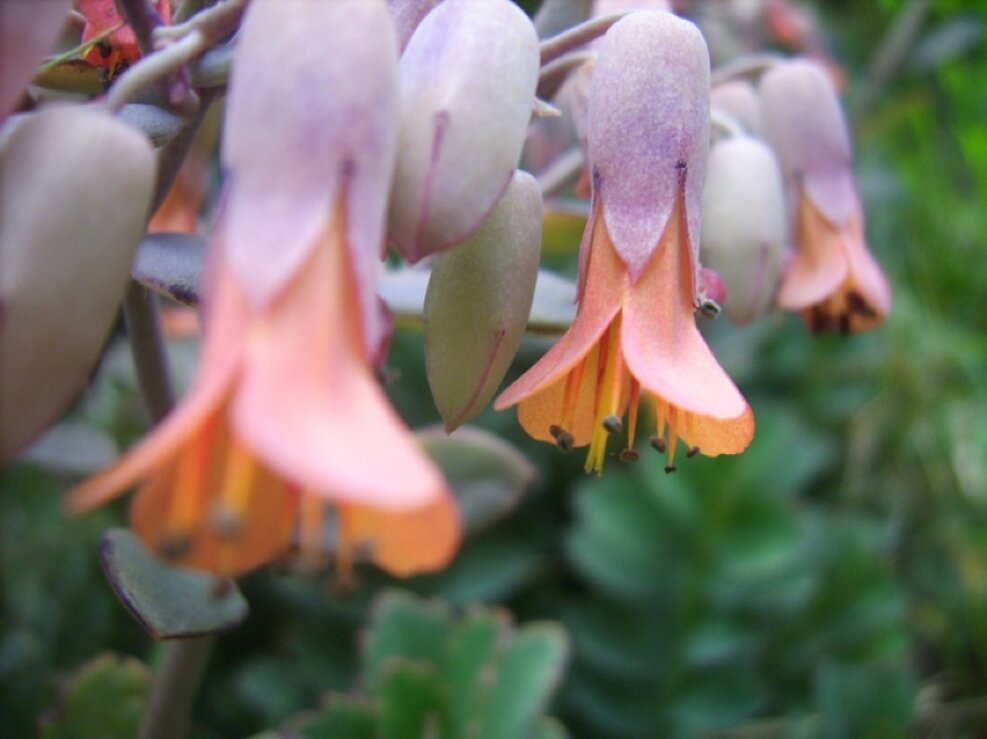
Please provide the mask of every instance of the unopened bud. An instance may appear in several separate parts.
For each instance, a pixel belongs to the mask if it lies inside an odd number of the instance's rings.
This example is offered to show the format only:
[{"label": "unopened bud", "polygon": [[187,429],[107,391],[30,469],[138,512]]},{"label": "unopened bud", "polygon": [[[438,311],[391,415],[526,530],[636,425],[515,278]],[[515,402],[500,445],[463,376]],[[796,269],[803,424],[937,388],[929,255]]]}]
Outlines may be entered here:
[{"label": "unopened bud", "polygon": [[436,259],[425,298],[424,313],[426,362],[429,382],[436,405],[450,431],[476,415],[484,408],[504,377],[523,336],[533,299],[540,255],[541,233],[541,196],[537,183],[531,175],[517,170],[504,195],[480,229],[466,242]]},{"label": "unopened bud", "polygon": [[750,138],[732,138],[717,143],[710,152],[703,203],[701,261],[716,270],[727,288],[723,307],[729,319],[737,325],[745,325],[766,312],[772,303],[781,271],[786,230],[784,197],[780,172],[771,149],[760,141]]},{"label": "unopened bud", "polygon": [[89,377],[114,320],[128,280],[133,253],[144,231],[153,188],[155,168],[154,154],[144,135],[95,108],[53,108],[30,116],[10,134],[0,152],[0,402],[0,462],[9,459],[54,421]]},{"label": "unopened bud", "polygon": [[414,261],[462,242],[477,229],[496,204],[517,165],[532,112],[539,69],[539,42],[529,18],[509,0],[446,0],[425,17],[406,46],[399,65],[401,130],[388,224],[388,240],[407,260]]},{"label": "unopened bud", "polygon": [[759,136],[763,128],[760,103],[756,90],[750,82],[740,79],[724,82],[713,87],[711,93],[711,107],[713,112],[721,111],[741,126],[748,133]]}]

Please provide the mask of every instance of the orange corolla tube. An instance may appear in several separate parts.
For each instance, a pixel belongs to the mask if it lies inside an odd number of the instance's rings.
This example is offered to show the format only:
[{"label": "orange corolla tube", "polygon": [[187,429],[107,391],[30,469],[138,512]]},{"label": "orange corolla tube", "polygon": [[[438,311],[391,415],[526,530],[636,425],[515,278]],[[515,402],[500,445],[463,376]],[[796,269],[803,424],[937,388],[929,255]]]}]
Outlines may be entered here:
[{"label": "orange corolla tube", "polygon": [[589,444],[586,471],[602,471],[609,435],[626,434],[621,458],[634,460],[640,402],[653,406],[656,423],[650,435],[651,445],[668,456],[666,470],[673,471],[678,440],[685,442],[688,455],[738,453],[748,446],[754,431],[753,415],[743,397],[717,362],[696,327],[694,317],[698,278],[697,245],[694,237],[708,138],[708,57],[704,41],[695,26],[668,13],[642,11],[620,21],[608,32],[592,83],[589,118],[590,160],[594,168],[593,205],[582,246],[578,313],[571,328],[545,356],[496,400],[498,410],[517,405],[519,422],[533,437],[555,443],[564,450]]},{"label": "orange corolla tube", "polygon": [[[460,538],[459,514],[440,473],[389,404],[374,375],[370,359],[378,318],[370,268],[381,242],[396,129],[396,49],[385,41],[368,47],[359,41],[388,20],[385,4],[366,0],[292,4],[290,10],[275,0],[254,0],[244,21],[237,71],[231,86],[224,153],[231,174],[224,207],[212,239],[203,296],[206,308],[200,370],[192,389],[175,411],[117,464],[71,491],[67,507],[76,514],[100,505],[139,483],[131,514],[135,531],[152,549],[180,564],[234,576],[286,553],[296,538],[304,552],[319,553],[325,548],[328,506],[334,510],[339,564],[345,570],[358,552],[399,576],[441,568],[452,559]],[[306,76],[304,89],[334,91],[292,107],[281,103],[283,74]],[[292,69],[273,69],[266,59],[292,59]],[[281,182],[287,190],[260,187],[271,180]],[[257,136],[269,140],[270,146],[258,148]],[[330,48],[332,63],[320,62]]]}]

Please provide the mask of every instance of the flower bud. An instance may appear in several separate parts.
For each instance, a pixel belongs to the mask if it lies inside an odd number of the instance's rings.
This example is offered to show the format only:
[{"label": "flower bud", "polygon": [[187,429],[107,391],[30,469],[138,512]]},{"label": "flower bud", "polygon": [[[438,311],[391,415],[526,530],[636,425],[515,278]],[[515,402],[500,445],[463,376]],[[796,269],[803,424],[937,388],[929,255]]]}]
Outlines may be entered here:
[{"label": "flower bud", "polygon": [[0,4],[0,83],[0,121],[15,106],[44,57],[52,48],[65,24],[69,7],[69,0],[3,0]]},{"label": "flower bud", "polygon": [[786,228],[783,191],[780,172],[773,153],[767,145],[753,138],[734,138],[718,142],[710,151],[703,202],[701,258],[704,264],[716,270],[726,286],[724,309],[729,319],[737,325],[745,325],[767,311],[771,305],[781,271]]},{"label": "flower bud", "polygon": [[106,340],[127,283],[133,253],[143,233],[154,185],[155,159],[149,143],[140,133],[100,111],[78,107],[52,109],[30,116],[10,134],[0,154],[0,406],[0,461],[9,459],[54,421],[87,379]]},{"label": "flower bud", "polygon": [[533,299],[541,247],[541,195],[536,180],[526,172],[516,171],[506,192],[478,231],[459,247],[438,257],[433,268],[424,304],[424,333],[428,378],[436,405],[450,431],[478,414],[496,391],[516,352],[524,333]]},{"label": "flower bud", "polygon": [[719,110],[727,114],[744,128],[746,132],[759,136],[763,130],[760,103],[756,90],[750,82],[738,79],[716,85],[711,92],[711,106],[714,111]]},{"label": "flower bud", "polygon": [[446,0],[426,16],[414,33],[401,58],[399,69],[401,130],[389,218],[388,241],[411,262],[454,245],[474,232],[496,204],[518,163],[534,102],[539,66],[539,42],[529,18],[509,0]]},{"label": "flower bud", "polygon": [[422,20],[433,8],[443,0],[388,0],[387,5],[395,27],[399,50],[403,51],[415,30]]}]

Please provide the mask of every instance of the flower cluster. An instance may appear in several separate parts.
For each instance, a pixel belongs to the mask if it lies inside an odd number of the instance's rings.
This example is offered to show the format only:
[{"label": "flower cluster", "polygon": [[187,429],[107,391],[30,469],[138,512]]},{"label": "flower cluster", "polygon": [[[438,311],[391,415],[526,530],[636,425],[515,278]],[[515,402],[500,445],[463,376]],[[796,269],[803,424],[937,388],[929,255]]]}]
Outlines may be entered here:
[{"label": "flower cluster", "polygon": [[[204,335],[197,378],[176,409],[120,461],[70,491],[69,510],[85,512],[137,486],[132,527],[153,550],[181,565],[237,576],[296,549],[315,559],[331,547],[343,572],[360,556],[401,577],[448,565],[461,539],[461,518],[448,484],[388,402],[375,371],[387,346],[391,321],[377,294],[386,250],[431,269],[422,311],[429,384],[449,431],[480,413],[496,392],[525,333],[537,285],[544,192],[562,189],[517,168],[573,144],[575,194],[589,194],[573,322],[557,344],[494,401],[495,409],[517,406],[519,422],[530,435],[566,450],[587,446],[586,472],[602,472],[612,435],[620,438],[619,458],[635,460],[640,429],[674,471],[680,440],[686,456],[740,453],[754,437],[754,413],[704,341],[694,316],[724,310],[733,321],[746,324],[776,306],[802,313],[813,331],[874,328],[890,309],[890,287],[866,247],[862,210],[852,174],[849,137],[834,85],[825,68],[806,60],[771,62],[754,85],[738,74],[711,81],[709,49],[701,31],[663,1],[598,0],[586,24],[542,42],[531,20],[510,0],[308,0],[252,0],[240,24],[222,131],[223,186],[212,227],[201,287]],[[104,273],[95,329],[49,405],[10,402],[6,397],[49,389],[12,356],[27,355],[31,289],[1,279],[0,454],[9,459],[58,414],[99,356],[151,198],[154,167],[148,143],[103,110],[79,108],[42,112],[14,132],[0,165],[4,183],[44,163],[44,120],[70,115],[107,150],[85,168],[135,162],[116,199],[128,200],[110,241],[119,270]],[[6,215],[13,207],[4,187],[0,210],[0,255],[9,274],[48,274],[34,267],[73,220],[56,221],[56,233]],[[107,37],[89,52],[115,69],[159,63],[154,54],[140,61],[133,31],[120,25],[112,3],[78,0],[87,18],[83,39]],[[45,30],[0,89],[1,113],[13,106],[66,11],[58,1],[46,0]],[[177,221],[163,208],[151,228],[195,229],[201,181]],[[71,333],[71,317],[56,316],[52,333]],[[67,177],[61,199],[72,200],[78,184]],[[200,151],[194,172],[202,179],[206,156]],[[171,5],[157,3],[167,24]]]}]

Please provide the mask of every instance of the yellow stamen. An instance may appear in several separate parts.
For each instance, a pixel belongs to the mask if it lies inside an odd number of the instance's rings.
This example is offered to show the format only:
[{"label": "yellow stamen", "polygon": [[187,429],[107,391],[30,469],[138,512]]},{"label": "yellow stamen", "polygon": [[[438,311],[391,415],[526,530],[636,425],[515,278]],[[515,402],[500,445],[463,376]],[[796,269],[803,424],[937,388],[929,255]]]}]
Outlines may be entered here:
[{"label": "yellow stamen", "polygon": [[324,539],[325,505],[321,497],[309,489],[301,494],[300,528],[299,532],[300,546],[302,559],[306,566],[311,566],[314,570],[321,566],[324,560]]},{"label": "yellow stamen", "polygon": [[342,589],[347,589],[352,582],[352,574],[354,566],[356,543],[353,536],[352,515],[347,505],[338,505],[336,509],[338,546],[335,561],[335,586]]},{"label": "yellow stamen", "polygon": [[208,466],[214,443],[214,434],[217,420],[211,417],[203,425],[192,444],[179,458],[174,485],[174,494],[171,498],[165,530],[167,537],[179,539],[190,536],[202,514],[202,506],[206,491]]},{"label": "yellow stamen", "polygon": [[679,409],[674,406],[669,406],[669,424],[668,447],[668,458],[666,467],[666,471],[675,470],[674,462],[678,440],[679,414]]},{"label": "yellow stamen", "polygon": [[560,427],[564,430],[571,430],[576,405],[585,370],[587,359],[583,358],[569,373],[566,379],[566,385]]},{"label": "yellow stamen", "polygon": [[635,444],[636,431],[638,416],[638,407],[640,400],[640,384],[635,378],[631,377],[629,404],[629,409],[627,437],[627,448],[633,448]]},{"label": "yellow stamen", "polygon": [[255,457],[245,446],[234,439],[231,442],[224,472],[223,487],[221,496],[213,513],[213,525],[220,538],[217,569],[220,573],[233,572],[238,545],[238,539],[242,534],[250,499],[260,469]]},{"label": "yellow stamen", "polygon": [[584,468],[587,472],[594,471],[601,475],[603,468],[609,434],[603,419],[617,415],[618,405],[620,401],[623,370],[623,363],[618,339],[620,318],[619,314],[601,339],[596,398],[594,406],[594,420],[593,433]]},{"label": "yellow stamen", "polygon": [[659,438],[664,438],[665,432],[666,419],[668,414],[668,405],[665,400],[655,394],[654,398],[656,414],[656,436]]}]

